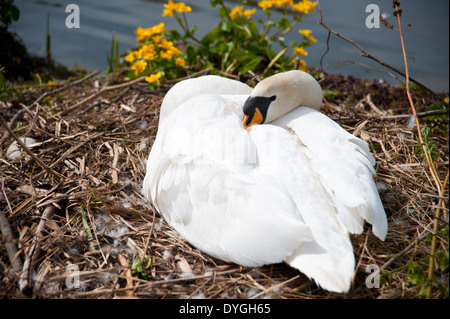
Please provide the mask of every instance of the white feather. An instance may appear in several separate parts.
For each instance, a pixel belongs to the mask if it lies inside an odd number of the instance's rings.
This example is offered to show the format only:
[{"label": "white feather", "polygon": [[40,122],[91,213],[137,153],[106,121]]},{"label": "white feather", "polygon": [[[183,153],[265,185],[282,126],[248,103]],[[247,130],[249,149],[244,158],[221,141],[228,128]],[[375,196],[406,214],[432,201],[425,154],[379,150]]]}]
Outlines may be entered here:
[{"label": "white feather", "polygon": [[[373,178],[375,162],[365,142],[348,133],[326,116],[308,107],[295,108],[287,114],[277,114],[275,109],[271,109],[271,116],[278,119],[270,124],[256,125],[246,131],[241,124],[243,103],[252,90],[244,84],[219,77],[210,76],[181,82],[169,91],[163,103],[158,133],[147,162],[147,171],[143,186],[144,194],[172,227],[192,245],[216,258],[246,266],[257,266],[285,261],[293,267],[297,268],[326,290],[346,293],[350,287],[355,265],[353,251],[348,232],[361,233],[365,221],[371,222],[375,234],[384,240],[387,229],[386,217]],[[299,83],[310,88],[302,93],[318,94],[316,82],[305,76]],[[264,79],[266,88],[252,91],[260,94],[274,88]],[[311,107],[317,108],[317,101],[321,99],[317,95],[301,101],[313,101]],[[291,92],[287,91],[277,102],[286,103]],[[276,76],[277,86],[286,88],[277,81],[283,81],[283,76]],[[302,74],[288,73],[291,78]]]}]

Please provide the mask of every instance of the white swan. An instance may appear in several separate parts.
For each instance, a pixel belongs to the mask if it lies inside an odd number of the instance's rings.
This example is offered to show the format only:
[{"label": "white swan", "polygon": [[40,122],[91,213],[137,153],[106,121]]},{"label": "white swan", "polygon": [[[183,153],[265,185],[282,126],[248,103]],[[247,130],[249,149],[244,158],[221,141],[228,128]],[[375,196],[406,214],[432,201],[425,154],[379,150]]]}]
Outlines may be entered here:
[{"label": "white swan", "polygon": [[375,235],[384,240],[387,230],[386,216],[373,179],[375,162],[365,142],[347,132],[326,116],[317,111],[321,106],[322,94],[320,86],[309,74],[299,71],[290,71],[272,76],[258,83],[254,89],[240,82],[215,76],[205,76],[180,82],[167,93],[162,105],[158,133],[147,162],[147,172],[143,185],[143,193],[172,227],[194,246],[213,257],[245,266],[259,266],[283,261],[298,269],[326,290],[346,293],[350,287],[355,265],[353,250],[348,233],[362,233],[364,221],[369,222]]}]

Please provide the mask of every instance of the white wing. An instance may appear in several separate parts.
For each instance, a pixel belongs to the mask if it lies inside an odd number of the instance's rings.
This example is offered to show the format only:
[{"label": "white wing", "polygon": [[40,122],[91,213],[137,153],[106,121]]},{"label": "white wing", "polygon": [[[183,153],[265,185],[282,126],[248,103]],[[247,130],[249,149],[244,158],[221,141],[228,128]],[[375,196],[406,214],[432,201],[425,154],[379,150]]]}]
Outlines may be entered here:
[{"label": "white wing", "polygon": [[295,205],[299,219],[307,225],[312,235],[313,240],[301,242],[291,254],[285,257],[285,261],[305,274],[309,277],[314,279],[318,285],[330,291],[341,292],[348,291],[354,271],[354,261],[353,248],[349,239],[348,232],[338,217],[338,213],[329,195],[321,183],[318,175],[312,168],[307,148],[298,144],[294,136],[287,131],[276,126],[266,124],[253,126],[251,129],[250,134],[257,147],[260,168],[256,173],[260,175],[267,174],[270,183],[287,193],[289,198]]},{"label": "white wing", "polygon": [[373,168],[375,161],[369,150],[367,143],[347,132],[331,119],[317,111],[306,107],[300,107],[285,116],[272,124],[290,129],[298,138],[300,143],[306,146],[310,153],[311,167],[320,175],[322,183],[331,197],[339,212],[339,216],[348,230],[353,233],[359,233],[363,231],[364,219],[371,224],[375,235],[384,241],[387,231],[387,221],[385,212],[373,179],[375,172]]}]

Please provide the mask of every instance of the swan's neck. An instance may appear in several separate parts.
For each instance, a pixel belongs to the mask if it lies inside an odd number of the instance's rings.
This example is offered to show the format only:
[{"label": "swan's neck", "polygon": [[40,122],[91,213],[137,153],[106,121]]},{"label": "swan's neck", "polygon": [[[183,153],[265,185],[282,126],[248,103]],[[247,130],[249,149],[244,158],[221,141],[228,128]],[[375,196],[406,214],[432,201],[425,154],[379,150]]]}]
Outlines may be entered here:
[{"label": "swan's neck", "polygon": [[[309,107],[318,110],[320,110],[322,99],[322,89],[318,82],[311,76],[305,72],[297,71],[291,71],[278,74],[264,80],[257,85],[252,93],[252,96],[260,94],[263,96],[276,96],[276,98],[270,105],[267,111],[266,124],[282,117],[298,107],[303,106]],[[267,81],[266,84],[262,82]]]}]

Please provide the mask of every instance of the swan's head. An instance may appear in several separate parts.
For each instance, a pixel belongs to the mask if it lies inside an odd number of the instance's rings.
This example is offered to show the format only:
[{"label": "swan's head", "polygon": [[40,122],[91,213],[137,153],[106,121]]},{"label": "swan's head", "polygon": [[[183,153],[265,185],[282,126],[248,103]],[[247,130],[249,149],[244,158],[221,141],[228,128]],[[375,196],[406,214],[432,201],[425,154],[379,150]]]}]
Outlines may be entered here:
[{"label": "swan's head", "polygon": [[321,105],[322,97],[322,90],[318,82],[310,74],[297,70],[293,70],[274,75],[263,80],[256,85],[248,99],[246,101],[243,108],[244,115],[243,124],[246,129],[255,124],[269,123],[280,118],[294,109],[300,106],[305,106],[319,110]]}]

